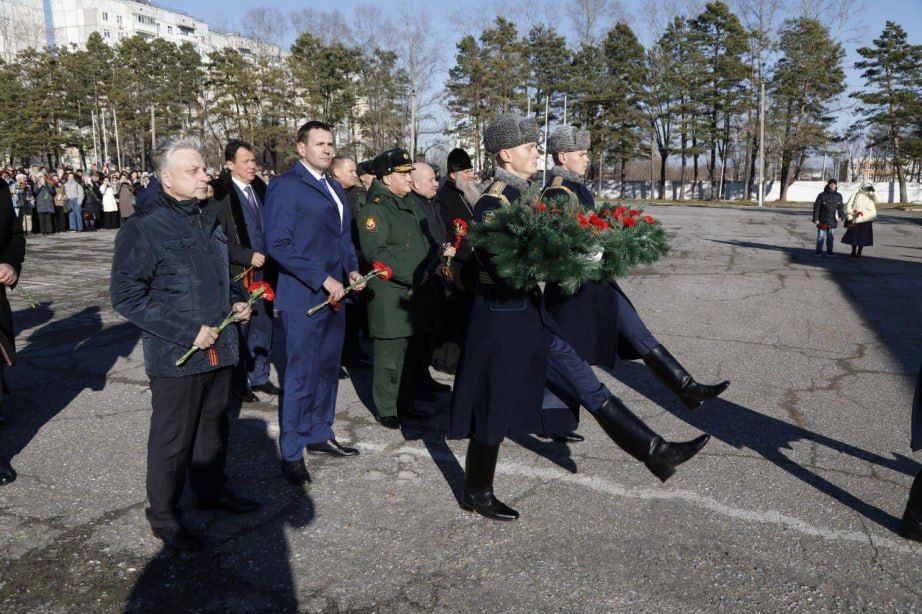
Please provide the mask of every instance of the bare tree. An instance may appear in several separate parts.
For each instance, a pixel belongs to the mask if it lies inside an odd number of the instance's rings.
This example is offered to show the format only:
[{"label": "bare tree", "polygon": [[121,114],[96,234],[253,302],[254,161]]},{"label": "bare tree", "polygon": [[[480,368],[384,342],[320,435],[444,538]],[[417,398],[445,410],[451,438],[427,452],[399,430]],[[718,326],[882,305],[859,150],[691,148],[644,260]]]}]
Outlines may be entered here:
[{"label": "bare tree", "polygon": [[445,51],[440,39],[434,36],[428,13],[424,10],[412,10],[406,1],[403,6],[400,26],[397,30],[397,36],[401,43],[396,49],[399,59],[399,66],[406,74],[409,93],[409,112],[410,120],[408,140],[411,157],[415,157],[420,137],[425,129],[430,128],[434,120],[439,94],[434,86],[440,82],[438,75],[446,71],[444,60]]},{"label": "bare tree", "polygon": [[624,16],[625,12],[619,0],[568,0],[565,9],[574,31],[580,44],[591,45],[598,43],[600,39],[608,30],[613,23]]},{"label": "bare tree", "polygon": [[826,26],[829,30],[832,40],[843,44],[848,43],[857,43],[863,41],[866,33],[866,27],[863,20],[866,6],[865,0],[800,0],[799,15],[815,18]]},{"label": "bare tree", "polygon": [[326,45],[337,43],[348,43],[352,40],[353,34],[352,29],[343,13],[339,10],[325,11],[307,8],[292,10],[289,14],[296,34],[308,32]]},{"label": "bare tree", "polygon": [[281,53],[280,41],[284,41],[291,32],[292,20],[277,7],[269,6],[247,9],[241,23],[241,29],[243,34],[256,43],[256,55],[262,58],[280,59]]}]

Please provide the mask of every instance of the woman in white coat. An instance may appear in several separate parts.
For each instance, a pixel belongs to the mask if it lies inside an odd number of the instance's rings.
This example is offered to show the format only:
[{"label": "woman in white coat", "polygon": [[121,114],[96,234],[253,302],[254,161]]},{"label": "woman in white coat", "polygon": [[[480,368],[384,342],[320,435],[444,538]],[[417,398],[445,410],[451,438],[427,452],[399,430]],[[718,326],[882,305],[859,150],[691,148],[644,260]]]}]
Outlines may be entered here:
[{"label": "woman in white coat", "polygon": [[107,177],[103,180],[102,191],[103,195],[102,199],[103,217],[103,228],[108,229],[117,229],[120,225],[120,219],[118,203],[116,191],[118,184],[118,175],[114,173],[111,177]]},{"label": "woman in white coat", "polygon": [[873,245],[873,222],[876,218],[876,202],[873,184],[865,182],[851,198],[846,207],[847,215],[845,223],[847,230],[841,241],[845,244],[851,245],[851,257],[858,257],[862,255],[863,247]]}]

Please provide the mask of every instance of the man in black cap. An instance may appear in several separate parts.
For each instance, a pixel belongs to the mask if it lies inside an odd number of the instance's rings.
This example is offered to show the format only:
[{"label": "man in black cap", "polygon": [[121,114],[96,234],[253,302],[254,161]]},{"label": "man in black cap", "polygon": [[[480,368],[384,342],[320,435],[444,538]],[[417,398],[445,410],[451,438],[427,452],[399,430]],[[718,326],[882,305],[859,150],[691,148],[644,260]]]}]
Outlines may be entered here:
[{"label": "man in black cap", "polygon": [[[476,283],[477,267],[473,259],[473,251],[466,239],[462,239],[456,254],[452,259],[446,307],[446,342],[436,351],[435,364],[438,369],[451,373],[455,372],[468,321],[473,298],[473,290]],[[473,206],[480,197],[480,190],[476,182],[470,157],[463,149],[456,148],[449,153],[447,163],[447,175],[435,198],[447,230],[453,233],[453,220],[460,219],[470,226],[473,215]]]},{"label": "man in black cap", "polygon": [[374,163],[377,180],[373,184],[361,213],[360,240],[363,251],[370,262],[379,261],[392,268],[393,276],[386,281],[376,277],[369,282],[368,314],[370,335],[374,340],[372,394],[379,422],[387,428],[399,428],[398,406],[404,413],[415,412],[411,370],[416,363],[412,338],[421,331],[426,330],[431,316],[431,294],[425,290],[426,270],[424,263],[429,259],[430,243],[422,227],[424,216],[417,206],[411,192],[411,178],[412,162],[406,149],[394,149],[379,154]]}]

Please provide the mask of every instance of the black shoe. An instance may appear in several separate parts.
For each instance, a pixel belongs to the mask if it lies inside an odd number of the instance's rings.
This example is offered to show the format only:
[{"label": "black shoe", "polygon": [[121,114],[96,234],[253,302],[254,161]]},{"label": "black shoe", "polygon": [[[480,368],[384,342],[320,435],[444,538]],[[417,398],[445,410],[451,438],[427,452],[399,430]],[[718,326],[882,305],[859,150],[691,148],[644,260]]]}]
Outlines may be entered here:
[{"label": "black shoe", "polygon": [[585,441],[585,437],[575,432],[569,432],[565,433],[557,433],[548,435],[549,438],[556,442],[565,443],[577,443]]},{"label": "black shoe", "polygon": [[281,470],[286,479],[293,484],[300,486],[312,482],[303,459],[296,461],[281,461]]},{"label": "black shoe", "polygon": [[197,536],[181,525],[171,527],[155,529],[151,529],[153,534],[164,542],[164,547],[170,550],[177,551],[201,551],[205,545],[202,539]]},{"label": "black shoe", "polygon": [[439,382],[431,378],[423,381],[423,387],[428,390],[437,393],[442,393],[451,392],[452,388],[450,385]]},{"label": "black shoe", "polygon": [[238,398],[244,403],[250,404],[255,403],[261,402],[259,398],[250,390],[237,394]]},{"label": "black shoe", "polygon": [[354,357],[343,359],[342,366],[359,369],[370,369],[373,365],[371,359],[365,356],[360,356],[358,357]]},{"label": "black shoe", "polygon": [[462,495],[460,507],[467,511],[473,511],[489,519],[504,521],[512,521],[517,520],[520,516],[519,512],[508,506],[497,499],[491,492],[474,495],[465,491]]},{"label": "black shoe", "polygon": [[904,538],[909,540],[922,542],[922,523],[918,520],[913,512],[907,507],[902,518],[899,533]]},{"label": "black shoe", "polygon": [[326,441],[318,444],[309,444],[305,447],[308,454],[325,454],[338,457],[347,457],[356,456],[360,453],[357,449],[343,446],[334,439],[330,439]]},{"label": "black shoe", "polygon": [[460,504],[461,508],[469,511],[473,511],[487,518],[502,521],[512,521],[519,519],[519,513],[496,498],[493,493],[493,484],[496,465],[498,457],[499,445],[487,445],[471,439],[468,448],[465,461],[465,482]]},{"label": "black shoe", "polygon": [[709,442],[710,435],[704,434],[690,441],[684,442],[670,442],[660,439],[655,442],[649,456],[644,462],[648,469],[664,482],[675,473],[675,467],[691,459]]},{"label": "black shoe", "polygon": [[668,351],[664,346],[659,345],[642,358],[644,362],[665,386],[677,394],[687,409],[694,411],[704,402],[716,397],[726,390],[730,383],[726,380],[714,385],[699,384]]},{"label": "black shoe", "polygon": [[277,386],[271,382],[266,382],[266,383],[250,387],[251,392],[262,392],[273,396],[277,396],[282,393],[282,389]]},{"label": "black shoe", "polygon": [[401,425],[398,416],[377,416],[376,419],[380,424],[386,428],[391,429],[399,429]]},{"label": "black shoe", "polygon": [[665,441],[615,397],[610,397],[593,415],[612,440],[621,448],[637,460],[644,462],[648,469],[662,481],[665,481],[675,473],[675,467],[687,461],[700,451],[709,439],[709,435],[703,435],[689,442],[673,443]]},{"label": "black shoe", "polygon": [[255,512],[260,508],[260,504],[253,500],[237,496],[228,490],[224,490],[216,499],[199,499],[195,506],[200,510],[212,510],[228,512],[234,514],[245,514]]},{"label": "black shoe", "polygon": [[0,464],[0,486],[5,485],[11,483],[15,481],[17,477],[15,470],[11,466],[1,463]]}]

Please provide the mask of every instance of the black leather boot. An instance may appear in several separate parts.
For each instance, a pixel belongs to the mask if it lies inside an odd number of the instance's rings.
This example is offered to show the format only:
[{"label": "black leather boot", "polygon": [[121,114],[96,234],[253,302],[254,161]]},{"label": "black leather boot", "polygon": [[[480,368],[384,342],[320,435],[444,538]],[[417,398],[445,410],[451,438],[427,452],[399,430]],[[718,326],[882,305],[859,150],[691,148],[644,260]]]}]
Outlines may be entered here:
[{"label": "black leather boot", "polygon": [[634,414],[617,398],[611,396],[593,415],[611,439],[622,449],[636,459],[644,463],[647,468],[663,482],[673,475],[677,466],[687,461],[700,451],[708,441],[710,436],[705,434],[691,441],[674,443],[666,441],[652,430],[638,417]]},{"label": "black leather boot", "polygon": [[489,519],[505,521],[517,520],[519,516],[518,512],[498,500],[493,494],[493,481],[498,457],[499,445],[486,445],[471,438],[467,452],[465,466],[465,483],[460,505],[463,509],[475,512]]},{"label": "black leather boot", "polygon": [[659,345],[642,358],[645,363],[664,385],[678,395],[686,407],[690,410],[695,410],[704,402],[720,395],[731,383],[726,380],[714,385],[699,384],[668,351],[664,346]]}]

